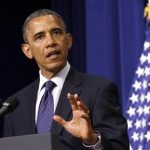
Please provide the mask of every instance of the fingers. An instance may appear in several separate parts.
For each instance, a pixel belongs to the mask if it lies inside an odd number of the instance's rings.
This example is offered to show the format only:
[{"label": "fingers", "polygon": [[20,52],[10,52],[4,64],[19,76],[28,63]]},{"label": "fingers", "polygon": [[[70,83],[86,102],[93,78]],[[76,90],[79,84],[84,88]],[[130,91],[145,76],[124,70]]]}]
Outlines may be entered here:
[{"label": "fingers", "polygon": [[67,96],[70,102],[72,109],[73,110],[79,110],[83,113],[87,114],[88,116],[89,112],[88,107],[86,105],[80,98],[78,95],[79,94],[73,94],[75,95],[68,93],[68,95]]},{"label": "fingers", "polygon": [[73,111],[78,109],[77,103],[74,97],[75,96],[69,93],[67,95],[68,100],[69,99],[71,106],[71,107]]},{"label": "fingers", "polygon": [[57,115],[55,115],[54,114],[53,119],[62,126],[65,126],[66,122],[64,119]]}]

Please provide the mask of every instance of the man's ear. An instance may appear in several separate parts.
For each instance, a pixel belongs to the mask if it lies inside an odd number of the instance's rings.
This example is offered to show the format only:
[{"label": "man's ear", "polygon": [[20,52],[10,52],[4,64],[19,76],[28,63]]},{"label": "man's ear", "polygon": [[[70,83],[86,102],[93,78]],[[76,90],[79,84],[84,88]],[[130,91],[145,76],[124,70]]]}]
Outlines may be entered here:
[{"label": "man's ear", "polygon": [[22,44],[21,46],[22,50],[26,57],[30,58],[28,59],[33,59],[32,53],[28,44]]},{"label": "man's ear", "polygon": [[71,33],[67,33],[68,45],[69,50],[72,46],[73,39]]}]

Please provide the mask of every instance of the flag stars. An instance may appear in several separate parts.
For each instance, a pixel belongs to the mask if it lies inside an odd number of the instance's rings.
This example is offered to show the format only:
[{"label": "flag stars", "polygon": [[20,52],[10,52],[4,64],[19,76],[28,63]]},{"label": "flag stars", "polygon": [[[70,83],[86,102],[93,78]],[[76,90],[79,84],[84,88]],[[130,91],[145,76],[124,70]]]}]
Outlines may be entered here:
[{"label": "flag stars", "polygon": [[141,142],[144,140],[144,134],[145,133],[141,132],[139,137]]},{"label": "flag stars", "polygon": [[141,120],[139,120],[137,119],[135,123],[135,125],[136,129],[142,128],[141,127]]},{"label": "flag stars", "polygon": [[146,77],[149,75],[150,75],[150,68],[146,67],[145,66],[144,73]]},{"label": "flag stars", "polygon": [[139,133],[135,132],[133,132],[133,134],[131,138],[132,138],[134,142],[139,140]]},{"label": "flag stars", "polygon": [[143,146],[141,145],[139,145],[137,150],[143,150]]},{"label": "flag stars", "polygon": [[128,127],[128,129],[132,128],[132,125],[133,121],[128,119],[127,121]]},{"label": "flag stars", "polygon": [[150,46],[150,42],[146,41],[144,43],[144,50],[146,51]]},{"label": "flag stars", "polygon": [[128,149],[133,150],[133,149],[130,144],[130,148]]},{"label": "flag stars", "polygon": [[150,126],[150,122],[147,122],[147,125]]},{"label": "flag stars", "polygon": [[[126,114],[127,119],[128,129],[130,144],[130,149],[133,150],[150,150],[150,22],[149,20],[146,24],[146,38],[144,43],[143,44],[143,51],[139,60],[139,63],[136,71],[135,72],[134,82],[132,84],[130,95],[128,99],[128,108],[126,111],[127,116]],[[148,0],[148,6],[150,9],[150,0]]]},{"label": "flag stars", "polygon": [[143,103],[145,100],[145,95],[143,94],[141,94],[140,99],[141,102]]},{"label": "flag stars", "polygon": [[150,53],[148,53],[147,58],[148,65],[150,62]]},{"label": "flag stars", "polygon": [[150,68],[149,67],[145,67],[144,72],[145,76],[148,77],[146,76],[150,75]]},{"label": "flag stars", "polygon": [[139,106],[137,110],[138,116],[141,116],[143,113],[143,107]]},{"label": "flag stars", "polygon": [[149,101],[150,103],[150,92],[147,92],[147,93],[145,97],[148,103]]},{"label": "flag stars", "polygon": [[146,119],[143,118],[142,121],[142,128],[145,128],[146,126]]},{"label": "flag stars", "polygon": [[145,136],[146,140],[149,141],[150,141],[150,131],[147,131],[146,135]]},{"label": "flag stars", "polygon": [[[130,95],[128,99],[128,108],[126,111],[127,122],[128,126],[128,130],[131,150],[150,150],[150,21],[148,21],[146,25],[146,38],[143,47],[143,51],[139,60],[139,63],[136,71],[135,72],[134,82],[132,84],[131,91]],[[150,8],[150,0],[148,0],[148,5]]]},{"label": "flag stars", "polygon": [[145,80],[144,79],[142,85],[143,89],[146,89],[148,85],[148,82]]},{"label": "flag stars", "polygon": [[144,69],[140,67],[138,67],[137,71],[135,73],[137,74],[138,78],[144,75]]},{"label": "flag stars", "polygon": [[149,111],[150,107],[146,105],[145,105],[143,109],[143,111],[145,115],[149,114]]},{"label": "flag stars", "polygon": [[141,88],[141,82],[139,82],[136,80],[132,86],[135,90],[136,91]]},{"label": "flag stars", "polygon": [[128,113],[130,117],[135,115],[135,108],[131,107],[128,108],[130,109],[126,112]]},{"label": "flag stars", "polygon": [[132,93],[132,96],[128,99],[131,100],[133,104],[136,102],[138,102],[138,95],[134,93]]},{"label": "flag stars", "polygon": [[146,62],[147,58],[144,54],[142,54],[140,60],[142,65],[144,62]]}]

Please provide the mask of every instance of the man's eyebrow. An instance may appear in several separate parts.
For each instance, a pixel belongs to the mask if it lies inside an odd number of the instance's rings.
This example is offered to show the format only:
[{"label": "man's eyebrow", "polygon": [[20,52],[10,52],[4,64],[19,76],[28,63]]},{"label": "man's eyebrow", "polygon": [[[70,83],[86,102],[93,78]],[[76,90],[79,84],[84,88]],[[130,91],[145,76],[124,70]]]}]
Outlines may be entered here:
[{"label": "man's eyebrow", "polygon": [[33,37],[35,38],[36,36],[44,34],[44,32],[42,31],[40,32],[35,33]]},{"label": "man's eyebrow", "polygon": [[56,31],[57,30],[62,31],[64,30],[58,27],[55,28],[54,28],[50,31]]},{"label": "man's eyebrow", "polygon": [[[40,32],[35,33],[33,37],[34,38],[39,35],[44,35],[45,34],[44,31],[40,31]],[[59,31],[63,31],[63,29],[58,27],[56,27],[50,30],[52,31],[49,32],[53,32],[57,30]]]}]

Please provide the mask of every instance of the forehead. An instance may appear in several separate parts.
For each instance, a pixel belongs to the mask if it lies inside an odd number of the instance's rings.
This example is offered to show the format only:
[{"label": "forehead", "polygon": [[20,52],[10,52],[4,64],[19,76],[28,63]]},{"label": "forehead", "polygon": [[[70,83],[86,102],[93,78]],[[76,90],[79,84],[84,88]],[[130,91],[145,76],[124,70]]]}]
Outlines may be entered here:
[{"label": "forehead", "polygon": [[48,15],[44,16],[39,16],[34,18],[29,21],[26,29],[28,29],[25,31],[30,32],[28,31],[32,32],[32,31],[44,28],[53,28],[55,27],[64,29],[65,28],[63,23],[61,19],[58,17],[54,15]]}]

